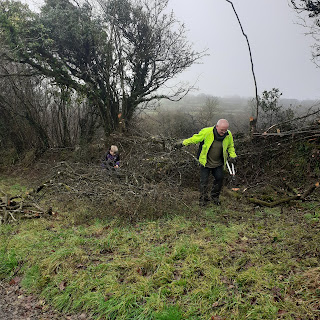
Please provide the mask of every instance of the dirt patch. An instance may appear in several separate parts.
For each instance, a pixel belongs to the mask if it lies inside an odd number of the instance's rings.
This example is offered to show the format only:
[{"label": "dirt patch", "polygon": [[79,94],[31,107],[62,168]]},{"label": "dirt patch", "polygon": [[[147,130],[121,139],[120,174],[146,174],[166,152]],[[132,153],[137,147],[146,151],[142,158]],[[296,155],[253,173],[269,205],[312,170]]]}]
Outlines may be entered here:
[{"label": "dirt patch", "polygon": [[30,295],[23,291],[19,284],[17,280],[12,280],[10,283],[0,282],[0,320],[59,320],[79,320],[90,319],[89,316],[84,313],[77,315],[65,315],[55,311],[47,305],[44,300],[40,300],[39,298],[34,295]]}]

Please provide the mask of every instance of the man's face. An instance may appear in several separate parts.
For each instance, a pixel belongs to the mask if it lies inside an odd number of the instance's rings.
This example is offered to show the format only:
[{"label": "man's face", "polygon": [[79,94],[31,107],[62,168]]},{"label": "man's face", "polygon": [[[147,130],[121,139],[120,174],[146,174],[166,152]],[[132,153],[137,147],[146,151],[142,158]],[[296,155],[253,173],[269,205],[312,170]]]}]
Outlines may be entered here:
[{"label": "man's face", "polygon": [[219,135],[222,136],[227,132],[229,125],[227,123],[223,123],[219,125],[216,125],[216,128]]}]

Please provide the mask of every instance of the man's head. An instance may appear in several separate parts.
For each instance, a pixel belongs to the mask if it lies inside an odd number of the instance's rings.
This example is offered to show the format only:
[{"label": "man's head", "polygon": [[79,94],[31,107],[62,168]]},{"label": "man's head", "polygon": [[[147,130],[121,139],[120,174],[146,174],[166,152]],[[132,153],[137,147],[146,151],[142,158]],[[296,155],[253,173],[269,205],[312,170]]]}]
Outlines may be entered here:
[{"label": "man's head", "polygon": [[215,125],[217,131],[220,136],[223,136],[227,131],[229,127],[229,122],[225,119],[221,119],[217,121],[216,127]]}]

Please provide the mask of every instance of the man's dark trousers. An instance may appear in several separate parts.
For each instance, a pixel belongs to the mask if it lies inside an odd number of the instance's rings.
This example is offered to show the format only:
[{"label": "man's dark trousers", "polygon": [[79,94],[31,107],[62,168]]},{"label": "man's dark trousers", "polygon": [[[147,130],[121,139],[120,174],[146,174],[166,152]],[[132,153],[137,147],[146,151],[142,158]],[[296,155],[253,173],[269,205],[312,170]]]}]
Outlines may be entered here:
[{"label": "man's dark trousers", "polygon": [[200,204],[205,204],[208,200],[209,202],[208,193],[208,183],[210,172],[211,172],[214,178],[214,181],[213,186],[211,192],[211,199],[214,201],[218,201],[219,199],[220,192],[222,188],[224,172],[223,169],[223,165],[220,166],[215,168],[209,168],[202,166],[200,168]]}]

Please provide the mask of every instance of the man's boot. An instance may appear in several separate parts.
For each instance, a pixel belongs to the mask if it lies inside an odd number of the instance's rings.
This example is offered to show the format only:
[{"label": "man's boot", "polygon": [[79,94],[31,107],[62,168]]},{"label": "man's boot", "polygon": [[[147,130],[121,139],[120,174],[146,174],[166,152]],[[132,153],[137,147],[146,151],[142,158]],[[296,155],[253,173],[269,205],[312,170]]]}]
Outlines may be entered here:
[{"label": "man's boot", "polygon": [[207,205],[209,201],[208,192],[208,188],[206,187],[202,187],[201,186],[200,191],[199,206],[201,207],[205,207]]},{"label": "man's boot", "polygon": [[212,201],[215,205],[220,206],[221,205],[221,201],[220,203],[219,197],[214,197],[216,198],[212,198]]},{"label": "man's boot", "polygon": [[200,207],[204,207],[207,206],[208,202],[209,204],[209,199],[208,197],[204,198],[206,197],[200,197],[199,201],[199,205]]},{"label": "man's boot", "polygon": [[215,205],[220,206],[221,204],[220,199],[219,201],[220,191],[219,185],[215,184],[213,187],[213,188],[211,192],[211,199],[212,201]]}]

